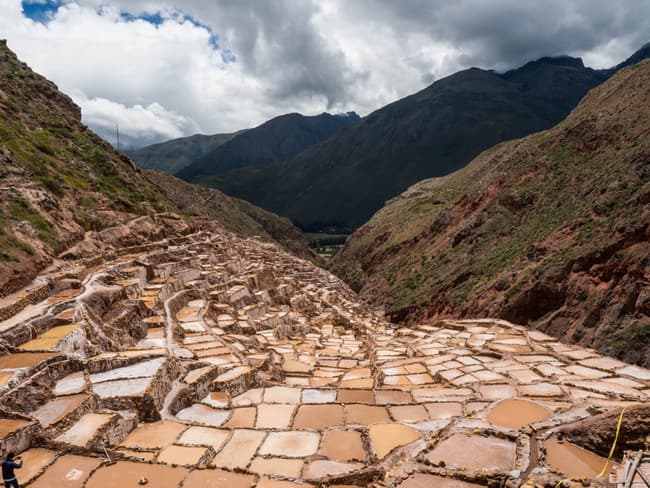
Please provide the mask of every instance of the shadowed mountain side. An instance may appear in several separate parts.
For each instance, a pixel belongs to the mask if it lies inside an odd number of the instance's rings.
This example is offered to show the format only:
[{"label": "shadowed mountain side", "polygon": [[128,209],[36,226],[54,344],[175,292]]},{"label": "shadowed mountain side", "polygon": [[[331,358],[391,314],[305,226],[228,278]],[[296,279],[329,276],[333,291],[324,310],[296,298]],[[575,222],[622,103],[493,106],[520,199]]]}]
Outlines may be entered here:
[{"label": "shadowed mountain side", "polygon": [[[326,141],[306,149],[292,159],[262,167],[237,168],[227,172],[205,173],[199,176],[181,172],[180,176],[217,188],[289,218],[306,231],[349,231],[362,224],[389,199],[421,179],[448,174],[462,167],[482,151],[500,142],[524,136],[551,127],[561,121],[589,90],[606,80],[615,70],[595,70],[585,67],[579,58],[563,57],[543,58],[502,74],[476,68],[465,70],[438,81],[420,92],[395,102],[372,113],[353,126]],[[634,55],[634,59],[649,55],[645,48]]]},{"label": "shadowed mountain side", "polygon": [[203,135],[199,134],[147,146],[137,150],[125,151],[127,155],[133,159],[139,167],[146,169],[154,169],[173,174],[181,170],[190,164],[226,142],[241,132],[237,132],[230,134]]}]

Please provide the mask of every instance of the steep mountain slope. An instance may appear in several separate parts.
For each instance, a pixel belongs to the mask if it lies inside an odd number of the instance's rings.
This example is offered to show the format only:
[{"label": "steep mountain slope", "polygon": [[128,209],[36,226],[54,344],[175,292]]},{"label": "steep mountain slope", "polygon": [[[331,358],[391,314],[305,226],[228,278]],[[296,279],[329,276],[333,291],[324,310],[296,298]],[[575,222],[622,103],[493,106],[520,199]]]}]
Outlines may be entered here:
[{"label": "steep mountain slope", "polygon": [[446,177],[422,181],[387,204],[349,238],[341,253],[332,261],[333,269],[367,297],[384,306],[393,318],[410,323],[445,316],[496,316],[530,325],[568,341],[577,342],[641,364],[650,365],[650,60],[618,72],[612,79],[591,91],[567,119],[551,130],[502,144],[482,153],[465,168]]},{"label": "steep mountain slope", "polygon": [[[232,174],[229,181],[205,181],[231,194],[290,218],[305,230],[348,231],[362,224],[389,199],[423,178],[445,175],[462,167],[480,152],[502,141],[524,136],[550,127],[562,120],[588,91],[605,80],[613,71],[596,71],[585,67],[579,58],[544,58],[503,74],[474,68],[460,72],[438,81],[420,92],[391,104],[367,116],[358,124],[325,142],[307,149],[289,161],[262,168],[247,169]],[[644,50],[637,56],[648,56]]]},{"label": "steep mountain slope", "polygon": [[195,160],[199,159],[226,142],[240,132],[229,134],[202,135],[198,134],[188,137],[180,138],[144,147],[140,149],[125,152],[140,168],[158,170],[173,174],[185,168]]},{"label": "steep mountain slope", "polygon": [[286,218],[280,217],[240,199],[229,197],[218,190],[188,183],[168,174],[152,170],[143,170],[144,177],[158,187],[164,195],[186,213],[219,221],[227,231],[246,236],[257,236],[266,241],[279,243],[282,248],[295,255],[304,259],[308,259],[318,264],[324,263],[311,251],[299,230]]},{"label": "steep mountain slope", "polygon": [[[93,257],[93,251],[118,239],[121,246],[138,244],[181,232],[187,232],[200,223],[185,215],[183,219],[168,212],[182,213],[182,209],[162,193],[159,187],[149,182],[128,158],[116,152],[104,141],[82,124],[80,109],[51,82],[36,74],[10,51],[4,41],[0,41],[0,297],[20,288],[30,282],[38,272],[61,257]],[[287,221],[259,210],[261,221],[267,228],[272,221],[281,229],[287,229]],[[213,212],[207,217],[221,221],[237,220],[242,211],[230,215],[231,208],[223,206],[224,213]],[[202,191],[187,184],[186,197],[198,200]],[[296,229],[286,232],[286,240],[297,239],[300,233]],[[251,232],[259,233],[257,228],[251,228]]]},{"label": "steep mountain slope", "polygon": [[291,113],[274,118],[257,127],[248,130],[234,137],[178,172],[178,176],[188,181],[208,184],[226,189],[229,179],[228,172],[240,168],[261,166],[291,158],[303,150],[327,139],[343,129],[357,122],[360,118],[354,113],[339,115],[324,113],[317,116],[306,116],[296,113]]}]

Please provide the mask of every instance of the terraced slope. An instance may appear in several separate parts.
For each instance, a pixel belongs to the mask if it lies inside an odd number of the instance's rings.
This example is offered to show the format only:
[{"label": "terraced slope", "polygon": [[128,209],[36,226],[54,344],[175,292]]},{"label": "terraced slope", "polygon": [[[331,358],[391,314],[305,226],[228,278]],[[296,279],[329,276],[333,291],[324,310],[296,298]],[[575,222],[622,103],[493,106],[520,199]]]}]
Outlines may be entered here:
[{"label": "terraced slope", "polygon": [[591,346],[609,354],[648,366],[650,360],[650,62],[645,61],[624,70],[590,92],[568,118],[553,129],[491,148],[472,161],[466,168],[447,177],[422,181],[391,201],[351,236],[340,254],[333,260],[333,269],[365,297],[386,309],[394,319],[408,323],[450,316],[496,316],[529,325],[567,341]]},{"label": "terraced slope", "polygon": [[145,178],[156,185],[168,199],[172,201],[182,210],[188,214],[218,221],[230,232],[248,236],[257,236],[263,240],[280,244],[282,248],[295,255],[304,259],[308,259],[318,264],[323,262],[310,249],[301,232],[289,220],[262,209],[242,200],[229,197],[218,190],[197,185],[190,184],[170,175],[157,171],[147,170],[143,172]]},{"label": "terraced slope", "polygon": [[[15,304],[30,298],[32,303],[0,320],[0,441],[4,449],[21,453],[28,467],[17,472],[20,482],[31,487],[73,486],[79,488],[135,487],[144,482],[157,488],[200,488],[218,486],[290,488],[369,487],[382,488],[512,486],[555,486],[564,478],[585,478],[575,485],[607,486],[600,469],[621,479],[625,470],[618,465],[627,449],[640,449],[649,433],[650,372],[576,346],[568,346],[547,335],[499,320],[447,321],[404,328],[388,322],[365,306],[343,282],[320,268],[261,243],[216,230],[148,243],[139,249],[123,248],[96,254],[94,262],[72,261],[57,272],[40,275],[51,291],[39,297],[33,292],[10,295]],[[604,461],[621,407],[626,407],[624,426],[612,464]]]}]

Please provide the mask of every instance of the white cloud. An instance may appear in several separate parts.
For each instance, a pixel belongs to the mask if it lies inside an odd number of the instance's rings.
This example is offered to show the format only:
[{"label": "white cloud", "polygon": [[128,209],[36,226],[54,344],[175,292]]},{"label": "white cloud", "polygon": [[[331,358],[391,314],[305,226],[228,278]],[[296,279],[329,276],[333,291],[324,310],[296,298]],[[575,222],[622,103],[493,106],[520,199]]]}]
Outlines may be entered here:
[{"label": "white cloud", "polygon": [[[126,141],[142,144],[196,132],[217,133],[253,126],[273,116],[292,111],[307,113],[355,110],[363,115],[389,102],[425,87],[429,82],[471,65],[504,69],[541,55],[565,53],[584,56],[588,66],[603,67],[614,65],[637,49],[650,29],[650,3],[643,0],[606,1],[584,0],[550,0],[545,8],[533,0],[466,0],[455,2],[436,0],[277,0],[266,2],[255,0],[183,0],[67,0],[45,25],[23,17],[20,0],[0,0],[0,33],[23,60],[55,82],[81,105],[86,123],[107,137],[118,122]],[[144,20],[126,20],[122,11],[136,16],[145,12],[162,14],[163,22],[158,26]],[[223,62],[232,51],[237,62]],[[219,48],[212,42],[216,33]]]},{"label": "white cloud", "polygon": [[121,147],[128,148],[144,143],[153,143],[157,141],[181,137],[189,133],[194,133],[198,131],[198,127],[190,120],[185,117],[168,110],[156,102],[150,104],[146,107],[138,104],[128,107],[120,103],[102,98],[89,98],[81,93],[71,93],[72,98],[83,108],[84,122],[90,126],[105,139],[114,144],[116,143],[118,126],[121,134]]}]

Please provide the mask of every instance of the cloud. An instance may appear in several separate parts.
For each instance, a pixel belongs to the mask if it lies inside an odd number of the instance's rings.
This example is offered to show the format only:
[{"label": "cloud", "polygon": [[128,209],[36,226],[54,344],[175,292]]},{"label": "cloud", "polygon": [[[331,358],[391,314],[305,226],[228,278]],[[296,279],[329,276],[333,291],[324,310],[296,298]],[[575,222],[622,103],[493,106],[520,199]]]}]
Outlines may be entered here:
[{"label": "cloud", "polygon": [[621,61],[648,40],[650,29],[650,2],[643,0],[606,1],[602,0],[458,0],[451,2],[444,0],[277,0],[268,3],[255,0],[227,1],[179,0],[30,0],[32,10],[37,3],[47,3],[47,17],[39,22],[25,16],[21,0],[0,1],[0,31],[20,57],[72,95],[82,107],[85,122],[106,136],[118,120],[126,141],[139,145],[196,131],[208,133],[228,132],[257,124],[273,116],[292,111],[307,113],[357,111],[363,115],[396,99],[412,93],[457,70],[472,66],[504,70],[545,55],[566,54],[583,56],[587,65],[606,68]]},{"label": "cloud", "polygon": [[117,141],[117,133],[118,127],[120,132],[120,147],[127,149],[158,141],[181,137],[186,134],[196,132],[198,127],[189,119],[166,109],[159,104],[155,102],[145,107],[141,105],[128,106],[103,98],[88,98],[82,93],[72,93],[72,97],[80,106],[84,107],[84,121],[105,139],[115,145]]}]

